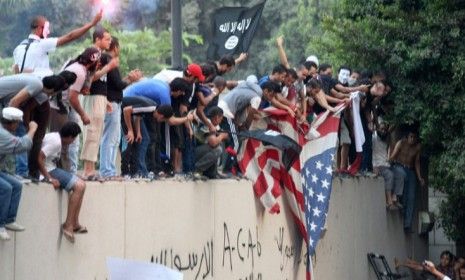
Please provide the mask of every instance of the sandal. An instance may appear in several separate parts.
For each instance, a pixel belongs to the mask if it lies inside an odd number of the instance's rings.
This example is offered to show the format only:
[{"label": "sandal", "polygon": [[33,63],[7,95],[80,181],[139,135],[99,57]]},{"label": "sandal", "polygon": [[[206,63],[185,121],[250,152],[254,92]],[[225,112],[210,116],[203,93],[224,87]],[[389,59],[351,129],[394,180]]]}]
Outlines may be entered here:
[{"label": "sandal", "polygon": [[86,177],[83,178],[84,181],[88,181],[101,182],[101,183],[105,182],[105,179],[95,174],[94,175],[90,175]]},{"label": "sandal", "polygon": [[62,226],[62,231],[63,235],[70,243],[74,243],[75,241],[74,234],[71,232],[64,229],[64,226]]},{"label": "sandal", "polygon": [[86,227],[81,225],[78,226],[78,227],[74,229],[74,233],[80,234],[84,234],[88,233],[88,231]]}]

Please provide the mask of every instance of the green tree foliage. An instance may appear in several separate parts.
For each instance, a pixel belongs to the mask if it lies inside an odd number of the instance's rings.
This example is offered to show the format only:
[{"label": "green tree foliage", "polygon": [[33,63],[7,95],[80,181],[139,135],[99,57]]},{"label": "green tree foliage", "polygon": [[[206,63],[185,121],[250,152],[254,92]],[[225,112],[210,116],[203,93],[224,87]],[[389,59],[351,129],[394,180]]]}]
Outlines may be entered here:
[{"label": "green tree foliage", "polygon": [[396,106],[392,113],[393,121],[398,124],[419,121],[421,125],[420,132],[424,150],[430,157],[430,184],[450,196],[441,206],[440,221],[448,236],[454,240],[465,241],[465,171],[465,108],[463,104],[465,97],[464,69],[465,65],[465,46],[464,42],[465,8],[464,1],[433,0],[429,1],[387,0],[370,0],[366,1],[348,0],[341,0],[336,9],[322,18],[322,36],[310,41],[306,50],[315,51],[323,59],[331,62],[336,66],[346,64],[359,69],[384,70],[395,87],[392,96]]}]

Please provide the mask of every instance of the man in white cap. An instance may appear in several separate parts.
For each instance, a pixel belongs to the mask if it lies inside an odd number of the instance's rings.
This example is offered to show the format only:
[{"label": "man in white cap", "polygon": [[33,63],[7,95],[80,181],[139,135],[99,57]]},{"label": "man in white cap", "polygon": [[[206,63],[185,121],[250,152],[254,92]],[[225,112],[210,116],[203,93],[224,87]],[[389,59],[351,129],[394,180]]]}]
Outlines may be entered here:
[{"label": "man in white cap", "polygon": [[[2,110],[2,116],[0,120],[1,124],[0,129],[0,163],[4,162],[5,156],[11,154],[15,154],[24,152],[30,149],[32,145],[32,140],[37,129],[37,124],[33,120],[29,124],[29,129],[26,135],[22,137],[18,137],[13,134],[22,120],[23,112],[17,108],[7,107]],[[4,167],[0,166],[0,192],[0,240],[9,240],[10,238],[6,230],[7,229],[14,231],[23,231],[25,228],[15,222],[22,190],[22,183],[13,176],[3,171]]]}]

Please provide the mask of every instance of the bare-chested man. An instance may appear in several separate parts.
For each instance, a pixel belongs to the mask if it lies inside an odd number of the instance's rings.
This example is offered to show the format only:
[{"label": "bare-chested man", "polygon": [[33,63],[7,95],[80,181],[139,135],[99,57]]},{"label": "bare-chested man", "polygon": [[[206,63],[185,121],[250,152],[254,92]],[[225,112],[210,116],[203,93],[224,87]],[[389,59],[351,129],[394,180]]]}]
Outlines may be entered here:
[{"label": "bare-chested man", "polygon": [[425,182],[420,173],[420,159],[421,145],[418,141],[418,137],[417,132],[410,131],[407,136],[408,137],[403,138],[397,142],[394,149],[389,158],[389,161],[393,163],[394,179],[395,189],[403,190],[393,196],[393,200],[397,200],[397,195],[402,194],[402,202],[404,209],[404,230],[411,233],[411,229],[413,220],[415,198],[415,194],[417,183],[416,178],[420,182],[421,186],[424,186]]}]

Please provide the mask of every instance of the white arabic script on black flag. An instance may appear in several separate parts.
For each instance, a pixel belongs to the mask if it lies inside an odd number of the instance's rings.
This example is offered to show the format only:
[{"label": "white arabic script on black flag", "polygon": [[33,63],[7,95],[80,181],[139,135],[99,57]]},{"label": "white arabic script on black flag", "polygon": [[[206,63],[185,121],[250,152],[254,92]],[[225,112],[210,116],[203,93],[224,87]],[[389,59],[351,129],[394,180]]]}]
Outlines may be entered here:
[{"label": "white arabic script on black flag", "polygon": [[208,50],[208,57],[211,59],[217,59],[224,55],[230,54],[231,55],[247,52],[251,43],[258,25],[265,3],[265,1],[250,8],[244,7],[225,7],[217,9],[214,13],[213,18],[213,38]]}]

